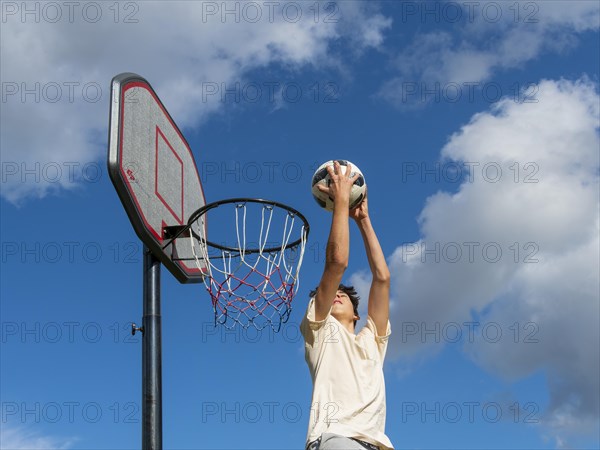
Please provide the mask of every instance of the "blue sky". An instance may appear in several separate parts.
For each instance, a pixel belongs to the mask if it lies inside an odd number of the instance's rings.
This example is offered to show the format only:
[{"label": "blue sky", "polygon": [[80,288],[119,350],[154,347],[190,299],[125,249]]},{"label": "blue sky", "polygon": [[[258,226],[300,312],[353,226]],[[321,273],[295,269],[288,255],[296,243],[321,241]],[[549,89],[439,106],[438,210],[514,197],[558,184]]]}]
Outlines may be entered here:
[{"label": "blue sky", "polygon": [[[361,167],[369,187],[371,216],[392,272],[392,330],[385,367],[387,394],[387,433],[396,448],[599,448],[599,310],[599,8],[597,2],[354,2],[324,3],[227,3],[234,13],[222,16],[222,2],[136,2],[83,4],[72,9],[66,4],[2,2],[1,51],[1,268],[1,448],[139,448],[141,439],[141,340],[128,334],[130,323],[142,321],[142,249],[107,175],[106,158],[110,78],[130,70],[148,78],[184,133],[194,153],[208,201],[243,195],[283,201],[305,213],[311,225],[299,291],[289,323],[280,334],[213,330],[211,300],[202,285],[182,285],[162,269],[164,448],[183,449],[299,449],[304,445],[310,409],[311,382],[297,328],[307,305],[309,291],[319,280],[330,217],[310,196],[310,179],[317,165],[332,158],[346,158]],[[350,266],[344,279],[368,295],[368,265],[357,230],[352,226]],[[252,101],[256,85],[262,90],[261,100]]]}]

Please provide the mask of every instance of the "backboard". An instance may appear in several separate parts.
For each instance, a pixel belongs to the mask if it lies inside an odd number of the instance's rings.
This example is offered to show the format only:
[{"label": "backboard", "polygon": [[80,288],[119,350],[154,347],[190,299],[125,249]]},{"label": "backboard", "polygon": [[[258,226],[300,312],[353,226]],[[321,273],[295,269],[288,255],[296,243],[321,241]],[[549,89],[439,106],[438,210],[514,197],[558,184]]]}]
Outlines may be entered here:
[{"label": "backboard", "polygon": [[122,73],[112,78],[109,135],[108,164],[109,174],[136,233],[139,237],[169,271],[182,283],[201,282],[206,269],[197,265],[189,244],[189,237],[182,236],[163,249],[169,240],[165,233],[165,227],[186,225],[191,214],[205,204],[204,194],[194,157],[188,143],[153,89],[143,77],[133,73]]}]

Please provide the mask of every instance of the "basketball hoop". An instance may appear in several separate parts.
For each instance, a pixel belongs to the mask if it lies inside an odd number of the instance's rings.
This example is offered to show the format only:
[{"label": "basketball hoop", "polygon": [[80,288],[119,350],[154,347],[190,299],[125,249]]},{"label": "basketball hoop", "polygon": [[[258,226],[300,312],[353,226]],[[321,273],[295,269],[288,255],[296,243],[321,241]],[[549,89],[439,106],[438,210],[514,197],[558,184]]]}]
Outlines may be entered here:
[{"label": "basketball hoop", "polygon": [[[108,173],[133,228],[144,245],[143,272],[143,314],[141,326],[132,324],[131,333],[142,331],[142,449],[162,448],[161,263],[181,283],[204,283],[212,298],[216,322],[231,328],[237,323],[261,329],[269,325],[276,331],[289,319],[292,300],[298,290],[299,274],[309,229],[308,221],[296,210],[280,203],[254,199],[230,199],[207,205],[193,152],[183,134],[148,81],[135,73],[121,73],[111,79],[108,160]],[[211,241],[207,241],[206,214],[211,211]],[[269,232],[279,227],[283,232],[270,244]],[[245,239],[252,236],[257,240],[256,246]],[[219,213],[230,213],[220,220]]]},{"label": "basketball hoop", "polygon": [[[253,326],[259,331],[269,325],[276,333],[289,318],[291,311],[291,303],[299,288],[299,273],[303,258],[310,225],[303,215],[293,208],[278,202],[251,198],[233,198],[208,204],[194,212],[188,220],[190,246],[198,268],[205,268],[204,284],[211,297],[215,316],[215,322],[231,330],[237,323],[244,328]],[[211,217],[211,240],[206,239],[207,218],[209,210],[213,216],[220,215],[216,221]],[[220,242],[214,238],[221,231],[224,239]],[[270,234],[274,235],[273,240],[269,240]],[[236,238],[231,240],[232,233]]]}]

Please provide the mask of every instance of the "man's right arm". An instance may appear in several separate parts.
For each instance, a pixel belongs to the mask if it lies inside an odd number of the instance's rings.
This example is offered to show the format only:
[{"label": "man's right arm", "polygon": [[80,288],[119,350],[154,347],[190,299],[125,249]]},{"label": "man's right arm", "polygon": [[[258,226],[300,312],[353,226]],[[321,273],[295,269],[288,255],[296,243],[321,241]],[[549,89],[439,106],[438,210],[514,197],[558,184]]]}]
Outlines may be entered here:
[{"label": "man's right arm", "polygon": [[348,265],[349,253],[349,199],[352,186],[359,175],[352,177],[347,176],[351,173],[351,165],[346,166],[346,174],[341,174],[340,165],[336,160],[333,168],[327,167],[332,182],[328,188],[319,186],[320,190],[329,194],[334,200],[334,208],[331,227],[326,250],[326,258],[324,271],[315,298],[315,320],[319,321],[325,319],[331,307],[344,273]]},{"label": "man's right arm", "polygon": [[315,298],[315,320],[323,320],[331,308],[335,296],[344,273],[348,265],[349,251],[349,236],[348,207],[346,202],[345,208],[342,203],[339,208],[337,203],[333,213],[332,223],[326,250],[326,258],[324,271]]}]

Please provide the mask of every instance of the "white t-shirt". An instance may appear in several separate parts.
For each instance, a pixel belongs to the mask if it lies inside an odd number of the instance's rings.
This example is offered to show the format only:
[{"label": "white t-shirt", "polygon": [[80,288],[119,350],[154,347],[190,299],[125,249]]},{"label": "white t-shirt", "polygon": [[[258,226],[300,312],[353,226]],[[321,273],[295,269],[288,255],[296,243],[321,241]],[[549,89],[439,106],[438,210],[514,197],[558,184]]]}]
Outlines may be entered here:
[{"label": "white t-shirt", "polygon": [[377,336],[376,327],[371,317],[367,317],[367,323],[357,335],[351,333],[336,319],[331,315],[331,308],[324,320],[315,321],[315,301],[312,297],[300,326],[305,342],[305,357],[313,382],[313,391],[306,444],[318,438],[324,432],[337,434],[362,440],[378,446],[383,450],[393,449],[393,445],[385,434],[386,407],[383,363],[391,330],[389,320],[384,336]]}]

